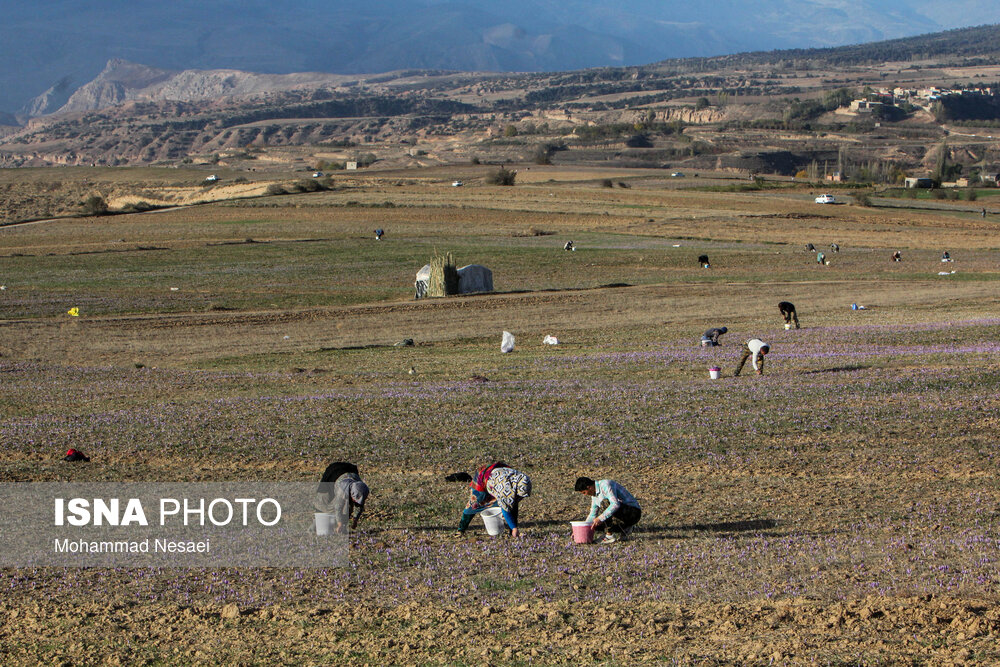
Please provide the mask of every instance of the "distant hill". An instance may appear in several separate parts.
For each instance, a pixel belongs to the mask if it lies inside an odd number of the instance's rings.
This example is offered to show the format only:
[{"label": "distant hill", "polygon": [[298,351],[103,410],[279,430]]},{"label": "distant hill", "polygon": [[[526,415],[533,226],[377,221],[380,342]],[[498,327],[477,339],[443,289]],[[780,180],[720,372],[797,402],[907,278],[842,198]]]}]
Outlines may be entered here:
[{"label": "distant hill", "polygon": [[98,110],[130,101],[195,101],[245,95],[255,95],[306,88],[311,90],[328,86],[335,86],[346,81],[356,81],[358,77],[318,73],[297,73],[281,75],[248,73],[235,70],[189,70],[179,72],[154,68],[113,58],[97,77],[74,91],[51,89],[31,102],[28,106],[34,116],[59,112],[87,111]]},{"label": "distant hill", "polygon": [[[353,74],[419,68],[471,71],[563,71],[602,66],[640,65],[674,57],[704,57],[748,51],[868,42],[977,23],[1000,22],[1000,5],[982,0],[955,0],[945,3],[922,0],[762,0],[754,3],[720,0],[705,4],[676,0],[633,0],[629,3],[609,3],[602,0],[509,0],[499,4],[476,0],[290,0],[278,3],[261,0],[175,0],[165,3],[129,3],[126,9],[120,0],[48,0],[42,3],[6,3],[0,14],[0,68],[0,110],[34,116],[65,106],[70,93],[100,74],[109,60],[120,59],[170,71],[226,69],[276,74],[308,71]],[[112,100],[120,94],[109,84],[97,96]]]},{"label": "distant hill", "polygon": [[1000,62],[1000,25],[984,25],[910,37],[869,43],[826,48],[802,49],[788,49],[765,52],[751,52],[704,59],[676,59],[662,62],[657,65],[684,63],[702,67],[713,64],[719,68],[731,67],[741,63],[752,64],[774,63],[792,60],[812,61],[832,66],[865,65],[886,62],[904,62],[914,60],[970,58],[981,57]]},{"label": "distant hill", "polygon": [[[801,61],[815,67],[839,67],[887,62],[905,62],[913,60],[973,58],[1000,63],[1000,24],[960,29],[902,39],[821,49],[797,49],[745,53],[709,58],[692,58],[668,60],[637,68],[645,73],[642,81],[633,82],[631,71],[620,68],[595,69],[551,75],[536,75],[545,85],[531,85],[531,75],[520,75],[527,88],[534,88],[524,99],[529,103],[554,103],[575,98],[581,93],[609,93],[662,89],[647,79],[658,71],[698,70],[709,71]],[[442,74],[435,70],[418,70],[370,75],[341,75],[321,73],[262,74],[231,70],[166,70],[112,58],[95,78],[74,90],[65,78],[25,106],[26,114],[33,117],[60,112],[93,111],[132,101],[159,102],[190,102],[241,96],[250,97],[279,92],[329,90],[353,91],[352,87],[364,81],[388,82],[402,79],[414,73]],[[492,36],[497,41],[519,39],[516,34],[499,30]],[[477,79],[475,74],[464,74],[466,78]],[[8,114],[11,124],[17,122]]]}]

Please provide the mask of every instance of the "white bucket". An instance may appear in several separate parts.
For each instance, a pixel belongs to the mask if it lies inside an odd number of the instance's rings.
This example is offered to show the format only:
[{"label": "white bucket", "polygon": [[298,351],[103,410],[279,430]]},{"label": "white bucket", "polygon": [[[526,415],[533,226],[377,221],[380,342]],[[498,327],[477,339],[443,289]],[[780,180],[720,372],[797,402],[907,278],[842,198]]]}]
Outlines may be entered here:
[{"label": "white bucket", "polygon": [[710,378],[714,380],[719,379],[721,371],[718,367],[709,368]]},{"label": "white bucket", "polygon": [[707,339],[702,339],[701,342],[701,346],[703,347],[707,347],[711,346],[711,341]]},{"label": "white bucket", "polygon": [[485,527],[488,534],[492,536],[500,535],[503,529],[504,523],[500,507],[492,507],[480,513]]},{"label": "white bucket", "polygon": [[328,536],[331,532],[331,524],[333,523],[335,515],[330,513],[318,513],[314,513],[316,534],[319,536]]},{"label": "white bucket", "polygon": [[784,326],[785,330],[790,330],[791,328],[791,324],[787,323]]}]

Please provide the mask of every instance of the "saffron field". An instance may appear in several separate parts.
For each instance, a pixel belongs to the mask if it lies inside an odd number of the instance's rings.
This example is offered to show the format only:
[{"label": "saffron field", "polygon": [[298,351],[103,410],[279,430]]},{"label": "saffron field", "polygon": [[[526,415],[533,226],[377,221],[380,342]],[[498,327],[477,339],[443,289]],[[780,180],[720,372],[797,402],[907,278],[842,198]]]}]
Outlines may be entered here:
[{"label": "saffron field", "polygon": [[[577,181],[498,188],[468,186],[450,203],[432,186],[379,183],[354,191],[284,198],[272,208],[246,204],[0,228],[0,481],[312,481],[334,459],[355,461],[373,493],[351,543],[349,567],[320,569],[103,569],[7,568],[0,571],[0,653],[6,663],[489,664],[608,663],[751,664],[996,663],[1000,615],[1000,484],[996,478],[1000,344],[995,223],[964,211],[906,212],[845,206],[815,208],[795,194],[665,193],[641,182],[613,194],[619,209],[606,216],[608,191]],[[489,538],[477,518],[468,536],[454,535],[467,487],[443,478],[501,458],[531,475],[534,493],[521,505],[522,539]],[[644,509],[632,540],[608,546],[572,544],[568,521],[585,517],[590,501],[572,490],[576,476],[612,477],[630,489]],[[494,269],[498,294],[412,302],[412,276],[436,249]],[[772,344],[763,375],[732,376],[744,342],[754,336]],[[822,267],[801,246],[836,242],[843,248]],[[776,303],[796,302],[803,329],[785,331]],[[717,349],[697,346],[701,331],[722,324],[730,328]],[[59,460],[69,446],[85,451],[93,461],[74,465]],[[498,350],[504,328],[518,336],[513,354]],[[405,206],[373,206],[398,190],[406,192]],[[711,271],[696,265],[703,251],[713,258]],[[553,211],[553,199],[574,207],[570,214]],[[388,231],[379,243],[368,235],[376,226]],[[710,381],[707,368],[715,363],[724,377]],[[570,237],[580,250],[560,250]]]}]

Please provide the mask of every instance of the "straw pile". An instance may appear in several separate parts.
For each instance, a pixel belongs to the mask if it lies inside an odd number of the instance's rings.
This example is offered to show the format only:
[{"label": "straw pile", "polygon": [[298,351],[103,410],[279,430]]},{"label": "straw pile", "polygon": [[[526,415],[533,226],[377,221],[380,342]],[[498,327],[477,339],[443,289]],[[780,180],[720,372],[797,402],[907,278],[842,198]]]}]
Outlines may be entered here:
[{"label": "straw pile", "polygon": [[454,259],[452,253],[448,252],[444,256],[438,255],[433,256],[430,262],[430,275],[428,285],[427,295],[431,297],[438,297],[459,294],[459,279]]}]

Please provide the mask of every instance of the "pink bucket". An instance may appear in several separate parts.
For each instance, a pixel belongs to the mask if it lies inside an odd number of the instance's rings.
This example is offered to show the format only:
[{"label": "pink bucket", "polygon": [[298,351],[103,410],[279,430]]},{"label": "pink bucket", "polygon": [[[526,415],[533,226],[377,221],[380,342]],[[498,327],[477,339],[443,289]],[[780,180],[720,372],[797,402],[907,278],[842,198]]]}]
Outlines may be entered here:
[{"label": "pink bucket", "polygon": [[571,524],[574,542],[580,544],[587,544],[593,542],[594,531],[591,523],[584,521],[572,521]]},{"label": "pink bucket", "polygon": [[710,379],[719,379],[721,371],[720,367],[714,366],[709,368]]}]

